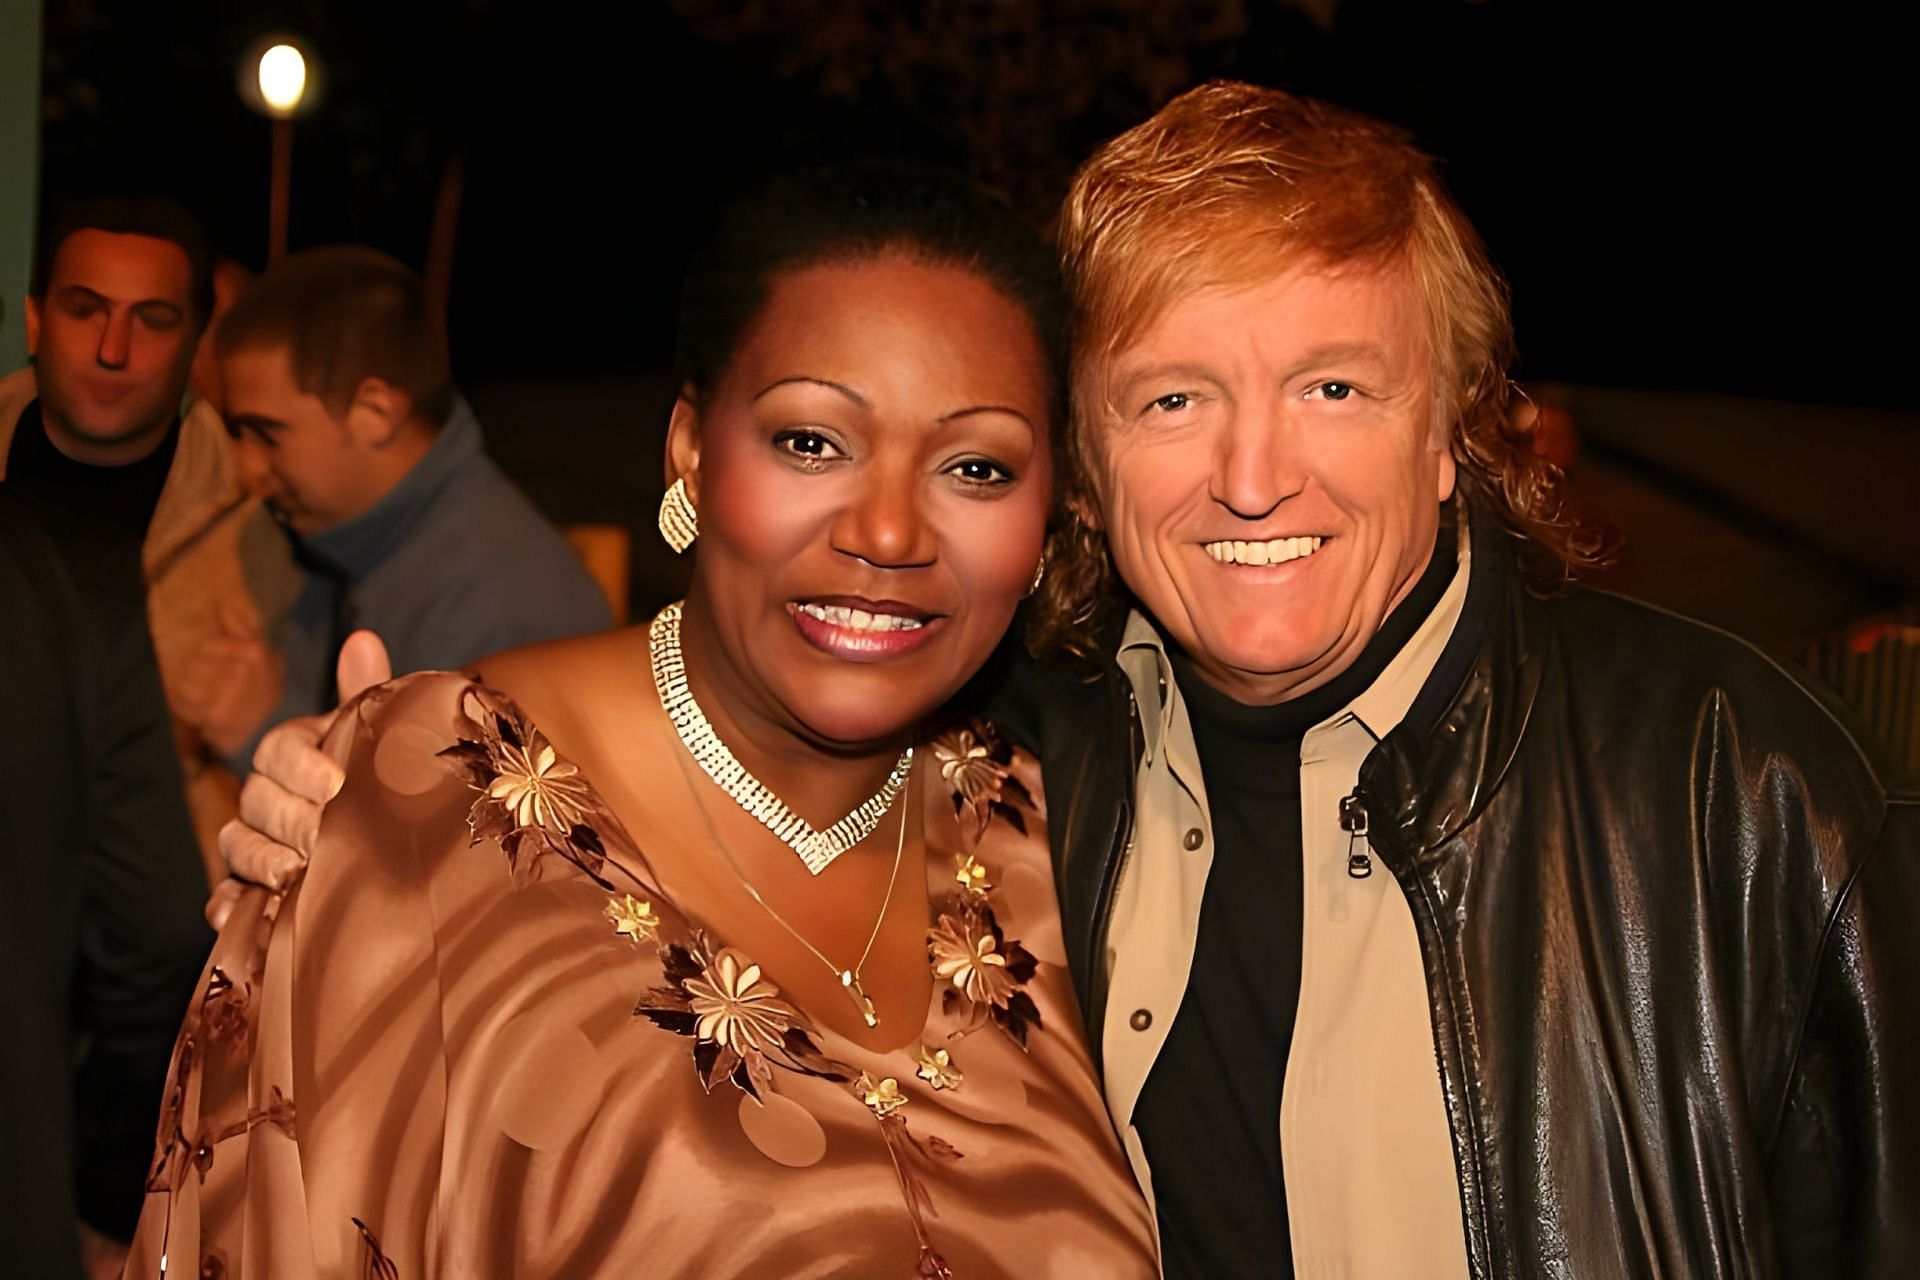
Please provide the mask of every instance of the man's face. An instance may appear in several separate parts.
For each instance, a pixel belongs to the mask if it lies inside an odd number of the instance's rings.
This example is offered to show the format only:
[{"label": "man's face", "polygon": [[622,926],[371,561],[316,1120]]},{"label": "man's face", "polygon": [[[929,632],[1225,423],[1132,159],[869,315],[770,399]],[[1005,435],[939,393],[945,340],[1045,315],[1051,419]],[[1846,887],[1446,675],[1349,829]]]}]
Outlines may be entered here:
[{"label": "man's face", "polygon": [[1277,702],[1323,684],[1351,664],[1425,567],[1455,474],[1436,391],[1421,301],[1407,267],[1293,270],[1252,286],[1207,288],[1178,300],[1108,366],[1103,414],[1090,449],[1099,510],[1121,576],[1174,642],[1187,651],[1210,682],[1250,705]]},{"label": "man's face", "polygon": [[81,461],[111,465],[144,457],[179,410],[199,330],[192,308],[191,270],[186,251],[169,240],[85,228],[68,236],[57,249],[43,298],[26,302],[28,344],[34,358],[44,420],[55,445]]},{"label": "man's face", "polygon": [[287,348],[277,344],[233,350],[220,362],[228,428],[235,438],[242,479],[250,491],[263,496],[284,522],[297,533],[309,536],[359,515],[379,497],[380,489],[369,454],[345,416],[336,417],[323,400],[297,387]]}]

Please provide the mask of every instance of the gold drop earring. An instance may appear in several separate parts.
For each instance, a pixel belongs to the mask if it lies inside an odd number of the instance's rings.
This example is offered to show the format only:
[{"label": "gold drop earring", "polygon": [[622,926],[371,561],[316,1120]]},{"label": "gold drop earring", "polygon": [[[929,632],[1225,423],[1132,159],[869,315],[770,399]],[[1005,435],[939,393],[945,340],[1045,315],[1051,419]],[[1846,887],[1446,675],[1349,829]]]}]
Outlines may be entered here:
[{"label": "gold drop earring", "polygon": [[667,489],[660,504],[658,516],[658,528],[665,542],[677,554],[684,554],[696,541],[698,534],[698,522],[697,513],[688,495],[685,477],[674,480]]}]

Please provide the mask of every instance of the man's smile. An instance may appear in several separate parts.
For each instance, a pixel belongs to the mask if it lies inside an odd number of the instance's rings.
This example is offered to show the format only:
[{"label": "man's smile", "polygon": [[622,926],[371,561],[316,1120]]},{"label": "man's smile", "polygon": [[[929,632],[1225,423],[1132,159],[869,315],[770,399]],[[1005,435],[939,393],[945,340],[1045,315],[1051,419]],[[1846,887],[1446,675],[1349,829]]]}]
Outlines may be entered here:
[{"label": "man's smile", "polygon": [[1258,567],[1282,564],[1312,556],[1320,550],[1326,539],[1316,536],[1301,536],[1257,541],[1222,540],[1203,543],[1202,547],[1213,560],[1223,564]]}]

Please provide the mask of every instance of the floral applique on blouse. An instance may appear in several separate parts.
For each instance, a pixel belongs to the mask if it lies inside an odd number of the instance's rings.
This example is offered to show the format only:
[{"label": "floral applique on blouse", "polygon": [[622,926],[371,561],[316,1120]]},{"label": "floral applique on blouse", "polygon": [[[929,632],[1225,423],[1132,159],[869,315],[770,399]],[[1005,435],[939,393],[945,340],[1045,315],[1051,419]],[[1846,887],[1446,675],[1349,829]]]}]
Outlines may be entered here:
[{"label": "floral applique on blouse", "polygon": [[[947,1277],[952,1273],[934,1246],[925,1219],[938,1212],[920,1171],[924,1164],[962,1159],[963,1154],[944,1141],[913,1134],[898,1079],[864,1072],[826,1055],[814,1027],[745,954],[690,925],[667,935],[654,903],[622,894],[608,898],[604,911],[614,931],[634,943],[655,945],[663,981],[639,995],[633,1014],[667,1031],[692,1039],[691,1066],[705,1092],[730,1085],[760,1103],[775,1090],[778,1071],[838,1082],[872,1112],[890,1156],[920,1248],[916,1276]],[[938,923],[927,933],[928,957],[946,1009],[964,1014],[954,1042],[990,1023],[1023,1049],[1042,1016],[1025,988],[1039,962],[1016,941],[1007,939],[995,918],[989,874],[972,852],[992,820],[1026,828],[1009,794],[1029,799],[1008,768],[1012,749],[986,726],[965,726],[946,731],[929,744],[959,818],[962,848],[949,894],[935,904]],[[575,766],[559,757],[539,729],[507,700],[477,686],[468,693],[467,720],[455,745],[443,751],[478,794],[467,818],[474,845],[498,841],[517,880],[537,879],[548,856],[560,857],[611,891],[604,873],[612,853],[593,824],[615,822]],[[922,1048],[917,1074],[936,1088],[959,1088],[964,1078],[948,1049]],[[643,882],[639,867],[622,867],[629,877]]]}]

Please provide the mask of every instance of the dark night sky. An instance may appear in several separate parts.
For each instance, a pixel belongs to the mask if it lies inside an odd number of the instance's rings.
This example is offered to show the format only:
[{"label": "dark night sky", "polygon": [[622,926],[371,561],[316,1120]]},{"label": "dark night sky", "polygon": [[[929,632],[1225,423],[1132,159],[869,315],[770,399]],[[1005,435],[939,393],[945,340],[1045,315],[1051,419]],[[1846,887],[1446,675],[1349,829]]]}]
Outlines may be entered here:
[{"label": "dark night sky", "polygon": [[[1058,0],[1014,21],[981,0],[928,5],[675,2],[613,6],[512,0],[441,0],[431,3],[48,0],[46,182],[113,176],[170,187],[199,209],[228,253],[257,266],[264,247],[267,126],[238,102],[234,68],[248,43],[277,26],[307,37],[326,64],[325,94],[299,126],[294,169],[293,246],[355,239],[421,263],[436,184],[448,155],[464,156],[466,180],[451,313],[456,360],[464,379],[650,371],[665,364],[676,275],[686,242],[725,193],[780,165],[855,152],[893,152],[973,167],[1043,209],[1092,142],[1139,119],[1171,91],[1212,75],[1235,75],[1329,97],[1397,121],[1446,161],[1449,180],[1513,281],[1525,376],[1755,393],[1821,402],[1920,407],[1910,368],[1917,269],[1904,178],[1914,121],[1912,78],[1891,30],[1850,26],[1826,7],[1711,26],[1614,4],[1439,0],[1419,5],[1346,0],[1328,29],[1260,0],[1183,5]],[[1040,141],[1040,157],[997,153],[980,113],[994,110]],[[1034,81],[1071,82],[1082,55],[1113,69],[1081,95],[1034,95]],[[864,38],[839,15],[861,11],[900,35]]]}]

